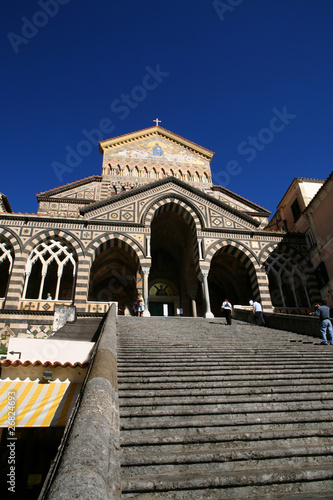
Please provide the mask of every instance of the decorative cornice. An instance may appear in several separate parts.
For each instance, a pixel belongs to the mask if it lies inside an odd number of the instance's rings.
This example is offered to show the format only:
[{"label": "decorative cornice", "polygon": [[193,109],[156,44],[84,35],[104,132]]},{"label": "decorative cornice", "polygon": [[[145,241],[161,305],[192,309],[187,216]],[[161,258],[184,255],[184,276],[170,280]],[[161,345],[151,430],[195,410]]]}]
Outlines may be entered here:
[{"label": "decorative cornice", "polygon": [[0,193],[0,199],[3,206],[6,212],[11,213],[12,213],[12,209],[8,200],[7,196],[2,193]]},{"label": "decorative cornice", "polygon": [[249,216],[219,200],[218,200],[202,191],[174,177],[170,176],[136,188],[130,191],[126,191],[117,195],[90,205],[81,209],[80,212],[83,216],[90,212],[112,204],[122,200],[128,199],[132,196],[146,192],[153,188],[165,185],[169,183],[177,185],[189,192],[196,195],[238,217],[257,227],[260,227],[260,222],[255,220]]},{"label": "decorative cornice", "polygon": [[237,194],[222,186],[215,185],[210,188],[214,191],[218,191],[231,197],[238,201],[251,207],[252,208],[256,209],[260,214],[263,214],[263,216],[269,216],[271,212],[263,207],[262,207],[247,199]]},{"label": "decorative cornice", "polygon": [[92,182],[101,182],[102,180],[102,176],[101,176],[93,175],[95,176],[88,177],[59,187],[37,194],[37,199],[39,202],[39,197],[44,196],[51,196],[65,191],[70,190],[76,187],[79,187],[83,185],[88,184]]},{"label": "decorative cornice", "polygon": [[76,198],[53,198],[49,196],[44,196],[42,195],[38,197],[38,201],[41,202],[46,202],[44,201],[56,203],[57,202],[65,203],[80,204],[84,204],[88,205],[92,203],[96,203],[96,200],[91,200]]},{"label": "decorative cornice", "polygon": [[[28,315],[35,316],[51,316],[51,318],[54,314],[54,311],[39,311],[27,310],[7,309],[0,309],[0,315],[21,315],[28,316]],[[101,313],[95,312],[97,313],[91,312],[77,312],[76,315],[77,319],[79,317],[103,317],[107,314],[105,313],[99,312]]]}]

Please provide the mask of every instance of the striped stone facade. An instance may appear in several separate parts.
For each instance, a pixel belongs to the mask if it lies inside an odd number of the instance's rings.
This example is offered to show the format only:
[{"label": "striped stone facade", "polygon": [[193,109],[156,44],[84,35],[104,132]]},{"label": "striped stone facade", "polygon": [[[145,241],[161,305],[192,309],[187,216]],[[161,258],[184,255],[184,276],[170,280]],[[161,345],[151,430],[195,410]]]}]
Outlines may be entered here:
[{"label": "striped stone facade", "polygon": [[[101,315],[107,310],[109,300],[130,298],[125,305],[130,313],[133,296],[143,293],[147,315],[151,303],[170,302],[173,308],[182,309],[185,315],[213,315],[209,302],[217,303],[226,297],[217,295],[228,292],[236,301],[239,296],[233,288],[228,266],[235,272],[240,268],[249,298],[261,300],[265,311],[281,305],[273,301],[269,281],[273,263],[275,276],[279,273],[278,264],[285,267],[280,279],[294,280],[294,301],[284,306],[294,309],[307,308],[319,297],[312,267],[308,259],[305,242],[302,235],[267,231],[268,211],[222,187],[212,186],[209,166],[213,153],[160,127],[153,127],[143,131],[102,142],[101,151],[104,155],[102,176],[95,176],[38,195],[40,206],[38,215],[15,214],[10,211],[0,213],[0,242],[6,242],[13,258],[5,293],[1,299],[0,330],[3,341],[10,335],[46,335],[52,324],[55,303],[75,304],[78,315]],[[56,263],[50,261],[47,246],[52,241],[65,246],[72,256],[74,275],[67,268],[60,289],[59,301],[46,300],[46,288],[38,299],[27,273],[29,257],[38,245],[44,244],[46,258],[37,263],[48,287],[52,289],[52,278],[57,272]],[[154,177],[140,176],[144,168],[154,163]],[[216,265],[222,284],[215,280],[213,292],[212,261]],[[152,296],[153,285],[156,290],[169,290],[167,298]],[[122,167],[121,172],[116,174],[117,157]],[[177,268],[180,274],[179,280],[172,276]],[[162,263],[169,254],[169,264]],[[299,292],[299,287],[306,287],[305,291]],[[177,171],[183,174],[169,175]],[[243,293],[242,305],[246,305]],[[135,155],[126,159],[126,154]]]}]

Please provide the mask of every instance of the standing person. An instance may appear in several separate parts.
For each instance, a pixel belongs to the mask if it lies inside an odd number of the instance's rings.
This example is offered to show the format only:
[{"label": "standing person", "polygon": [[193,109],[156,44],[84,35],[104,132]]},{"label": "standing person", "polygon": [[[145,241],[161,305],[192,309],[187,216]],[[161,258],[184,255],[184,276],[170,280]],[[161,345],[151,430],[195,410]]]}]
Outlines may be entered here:
[{"label": "standing person", "polygon": [[143,315],[143,312],[145,308],[144,300],[141,294],[139,298],[138,301],[139,299],[139,304],[138,315],[141,316]]},{"label": "standing person", "polygon": [[258,326],[265,326],[265,321],[263,315],[262,307],[260,303],[259,302],[250,300],[249,303],[253,308],[253,312],[255,321]]},{"label": "standing person", "polygon": [[[330,320],[330,311],[324,300],[320,303],[315,304],[315,308],[316,308],[315,312],[309,314],[318,316],[320,320],[320,331],[322,340],[321,345],[327,345],[329,340],[329,344],[333,345],[333,333],[332,324]],[[328,335],[328,341],[326,340]]]},{"label": "standing person", "polygon": [[221,308],[224,313],[225,317],[226,317],[226,321],[228,325],[231,325],[232,309],[232,305],[226,298],[222,304]]},{"label": "standing person", "polygon": [[133,313],[134,316],[138,316],[138,308],[139,306],[138,301],[136,298],[133,303],[132,309]]}]

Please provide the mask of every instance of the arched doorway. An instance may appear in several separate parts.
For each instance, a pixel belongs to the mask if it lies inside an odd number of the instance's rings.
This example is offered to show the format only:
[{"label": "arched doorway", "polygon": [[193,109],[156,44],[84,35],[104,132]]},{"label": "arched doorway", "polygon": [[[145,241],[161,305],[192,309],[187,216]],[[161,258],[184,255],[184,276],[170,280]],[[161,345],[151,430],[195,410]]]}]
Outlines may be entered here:
[{"label": "arched doorway", "polygon": [[138,272],[139,268],[139,262],[136,255],[127,244],[115,239],[100,246],[96,253],[96,256],[90,271],[89,289],[88,296],[88,301],[101,301],[103,302],[118,301],[120,311],[126,310],[132,314],[133,301],[138,297],[137,282],[140,281]]},{"label": "arched doorway", "polygon": [[224,299],[228,299],[233,305],[247,305],[252,296],[252,288],[248,264],[249,260],[244,253],[235,247],[227,245],[216,252],[211,262],[208,279],[211,307],[214,316],[221,316],[221,305]]},{"label": "arched doorway", "polygon": [[151,251],[152,261],[149,279],[149,307],[151,315],[161,315],[161,304],[167,304],[168,315],[175,315],[180,312],[188,317],[193,315],[192,301],[196,298],[200,283],[197,277],[198,273],[198,262],[196,228],[193,218],[188,210],[173,201],[160,207],[155,213],[151,225]]}]

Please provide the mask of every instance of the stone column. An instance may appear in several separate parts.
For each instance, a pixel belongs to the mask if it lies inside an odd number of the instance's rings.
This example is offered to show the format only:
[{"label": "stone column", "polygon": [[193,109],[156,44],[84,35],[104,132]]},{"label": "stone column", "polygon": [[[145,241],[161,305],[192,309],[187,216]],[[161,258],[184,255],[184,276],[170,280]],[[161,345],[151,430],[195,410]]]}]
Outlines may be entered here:
[{"label": "stone column", "polygon": [[209,270],[207,269],[205,270],[201,270],[202,275],[203,279],[203,288],[204,294],[205,306],[206,310],[204,316],[207,318],[214,318],[214,314],[211,312],[210,303],[209,293],[208,278]]},{"label": "stone column", "polygon": [[18,309],[19,305],[19,301],[21,298],[26,276],[25,274],[26,262],[28,256],[22,255],[24,256],[18,255],[15,259],[12,268],[9,280],[7,289],[6,298],[4,302],[4,309]]},{"label": "stone column", "polygon": [[203,260],[202,249],[202,239],[198,239],[198,256],[199,260]]},{"label": "stone column", "polygon": [[151,236],[146,236],[146,256],[147,258],[151,258]]},{"label": "stone column", "polygon": [[150,271],[150,267],[142,267],[143,277],[143,296],[145,305],[145,309],[143,313],[144,318],[145,317],[150,317],[148,297],[149,299],[148,280]]},{"label": "stone column", "polygon": [[74,303],[77,308],[77,312],[85,312],[88,298],[88,292],[90,272],[90,258],[82,258],[78,263],[76,279],[74,282],[75,286],[74,299]]},{"label": "stone column", "polygon": [[269,288],[268,279],[265,268],[264,267],[257,270],[256,275],[257,279],[259,299],[261,302],[264,311],[272,310],[273,308],[271,300]]},{"label": "stone column", "polygon": [[192,306],[192,315],[193,317],[197,317],[197,310],[196,303],[195,299],[192,298],[191,300]]}]

